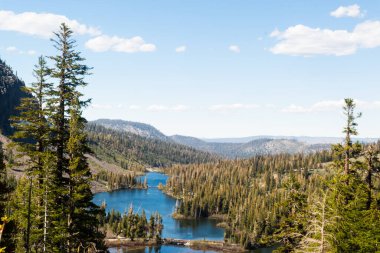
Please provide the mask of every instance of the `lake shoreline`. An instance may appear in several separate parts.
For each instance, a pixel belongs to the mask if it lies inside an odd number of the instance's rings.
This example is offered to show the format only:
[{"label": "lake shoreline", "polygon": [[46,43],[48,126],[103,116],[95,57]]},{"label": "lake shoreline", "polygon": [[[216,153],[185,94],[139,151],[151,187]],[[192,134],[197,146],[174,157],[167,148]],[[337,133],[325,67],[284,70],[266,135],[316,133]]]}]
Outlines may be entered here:
[{"label": "lake shoreline", "polygon": [[194,250],[210,250],[220,252],[249,252],[241,246],[237,244],[232,244],[221,241],[199,240],[185,240],[179,239],[165,238],[159,241],[154,240],[138,239],[131,240],[126,238],[106,238],[105,243],[108,248],[122,248],[124,247],[133,249],[134,248],[147,247],[167,245],[168,246],[174,246],[185,247],[190,248]]}]

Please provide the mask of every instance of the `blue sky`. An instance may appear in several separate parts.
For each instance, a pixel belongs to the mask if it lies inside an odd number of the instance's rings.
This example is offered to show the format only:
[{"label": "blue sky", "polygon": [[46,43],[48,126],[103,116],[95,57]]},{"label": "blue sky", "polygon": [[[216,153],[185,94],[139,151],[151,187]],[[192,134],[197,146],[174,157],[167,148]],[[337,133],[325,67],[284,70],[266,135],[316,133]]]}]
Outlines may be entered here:
[{"label": "blue sky", "polygon": [[358,109],[364,113],[359,122],[359,132],[361,137],[378,137],[380,120],[380,5],[379,1],[283,0],[274,1],[210,0],[175,1],[171,0],[108,1],[70,0],[62,1],[0,0],[0,57],[8,62],[26,83],[33,82],[32,69],[39,55],[51,55],[55,53],[48,38],[52,31],[62,21],[68,22],[75,32],[78,48],[87,59],[87,64],[94,67],[92,76],[88,78],[89,85],[84,92],[93,99],[93,105],[84,112],[89,120],[100,118],[118,118],[152,124],[166,134],[180,134],[201,137],[236,137],[267,134],[276,135],[340,136],[344,119],[340,109],[343,97],[352,97],[358,101]]}]

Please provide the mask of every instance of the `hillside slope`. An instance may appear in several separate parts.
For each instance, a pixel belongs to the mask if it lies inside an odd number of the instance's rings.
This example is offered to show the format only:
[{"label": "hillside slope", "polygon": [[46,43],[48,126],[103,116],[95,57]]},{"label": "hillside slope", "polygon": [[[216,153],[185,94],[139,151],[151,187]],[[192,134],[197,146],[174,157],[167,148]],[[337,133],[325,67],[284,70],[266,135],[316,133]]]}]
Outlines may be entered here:
[{"label": "hillside slope", "polygon": [[126,169],[128,169],[132,166],[136,167],[140,166],[144,167],[160,167],[175,164],[202,163],[215,160],[216,156],[206,152],[197,150],[191,147],[172,142],[169,142],[154,138],[145,137],[128,132],[110,129],[92,122],[89,122],[87,126],[88,139],[92,150],[97,157],[108,162],[117,164]]},{"label": "hillside slope", "polygon": [[157,129],[154,127],[148,124],[136,122],[120,120],[108,119],[99,119],[97,120],[89,122],[91,123],[102,126],[106,128],[115,130],[119,131],[123,131],[144,137],[157,139],[165,141],[170,141],[170,138],[169,138]]},{"label": "hillside slope", "polygon": [[12,69],[4,61],[0,59],[0,132],[6,135],[10,135],[13,131],[10,125],[10,116],[17,115],[17,107],[20,103],[20,98],[28,96],[22,89],[25,85],[23,81],[21,80],[14,74]]}]

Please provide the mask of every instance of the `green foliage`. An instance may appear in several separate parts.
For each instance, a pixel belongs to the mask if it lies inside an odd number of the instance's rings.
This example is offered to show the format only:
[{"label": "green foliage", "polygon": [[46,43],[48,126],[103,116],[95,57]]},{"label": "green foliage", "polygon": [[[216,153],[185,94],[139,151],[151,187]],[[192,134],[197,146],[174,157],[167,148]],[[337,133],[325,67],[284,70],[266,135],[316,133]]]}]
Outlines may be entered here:
[{"label": "green foliage", "polygon": [[[75,251],[84,252],[91,250],[105,250],[103,240],[104,236],[99,230],[100,222],[105,211],[92,203],[93,195],[90,188],[90,182],[92,177],[85,154],[89,152],[85,130],[86,121],[82,116],[82,111],[89,101],[81,101],[82,95],[77,89],[86,85],[84,78],[88,73],[89,67],[80,63],[84,60],[75,49],[75,42],[71,37],[73,32],[63,23],[59,32],[55,33],[54,45],[58,52],[57,56],[49,57],[54,63],[54,68],[48,68],[44,58],[40,57],[34,73],[36,80],[27,91],[34,97],[23,98],[19,107],[20,115],[13,118],[13,125],[17,131],[12,138],[18,143],[18,154],[26,160],[26,177],[20,180],[12,200],[12,216],[18,229],[15,235],[17,242],[16,252],[71,252]],[[47,82],[48,78],[57,79],[57,86]]]},{"label": "green foliage", "polygon": [[0,140],[0,217],[2,217],[5,213],[5,209],[7,198],[8,191],[7,178],[6,166],[4,162],[4,156],[2,143]]},{"label": "green foliage", "polygon": [[[224,216],[228,226],[225,233],[225,240],[239,243],[247,247],[257,247],[275,241],[280,226],[286,226],[293,230],[302,227],[302,223],[297,224],[289,219],[285,221],[280,219],[289,215],[298,216],[305,203],[308,193],[320,186],[319,174],[323,168],[323,163],[330,161],[332,156],[326,151],[307,155],[300,154],[294,155],[287,154],[268,156],[258,156],[244,160],[220,161],[215,163],[184,165],[175,165],[165,170],[171,176],[163,190],[181,200],[176,212],[184,216],[197,218],[202,217],[208,217],[213,215]],[[297,199],[298,205],[292,202]]]},{"label": "green foliage", "polygon": [[131,172],[129,173],[124,174],[108,172],[103,170],[98,173],[92,176],[95,181],[102,182],[107,182],[107,189],[111,191],[114,190],[126,188],[134,188],[143,189],[147,188],[147,184],[145,180],[144,181],[136,179],[136,173]]},{"label": "green foliage", "polygon": [[146,166],[157,167],[167,166],[178,163],[183,164],[207,162],[215,160],[214,156],[206,152],[198,151],[192,148],[178,144],[166,142],[161,140],[143,137],[133,134],[116,130],[108,129],[102,126],[91,123],[87,125],[89,144],[95,155],[110,162],[119,165],[124,168],[130,170],[137,170],[144,171]]},{"label": "green foliage", "polygon": [[[355,116],[355,102],[351,99],[346,99],[343,109],[347,119],[346,125],[343,132],[347,134],[344,144],[337,144],[332,147],[333,155],[334,159],[332,165],[333,174],[331,178],[326,179],[325,187],[313,194],[308,202],[308,206],[306,210],[309,214],[310,218],[305,231],[298,231],[303,235],[298,245],[291,247],[289,251],[302,252],[378,252],[380,249],[380,221],[379,217],[380,213],[380,208],[379,204],[380,196],[379,188],[380,184],[378,177],[374,177],[379,173],[379,144],[365,146],[358,143],[351,143],[352,135],[357,135],[357,124],[355,120],[362,115],[360,113]],[[321,190],[323,196],[321,200],[320,194]]]},{"label": "green foliage", "polygon": [[123,214],[113,209],[107,214],[106,221],[106,226],[111,229],[114,234],[118,236],[122,236],[134,240],[135,238],[154,239],[160,242],[163,228],[162,217],[157,212],[152,214],[149,219],[149,224],[146,217],[145,211],[143,209],[141,215],[133,212],[133,207],[130,207],[129,211]]}]

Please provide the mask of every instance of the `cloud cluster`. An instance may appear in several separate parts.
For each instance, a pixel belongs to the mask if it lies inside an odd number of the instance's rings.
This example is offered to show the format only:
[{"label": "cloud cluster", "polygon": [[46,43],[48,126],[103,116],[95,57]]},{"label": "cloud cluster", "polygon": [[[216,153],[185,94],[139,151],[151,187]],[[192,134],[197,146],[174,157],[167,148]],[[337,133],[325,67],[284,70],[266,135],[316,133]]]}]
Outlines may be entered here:
[{"label": "cloud cluster", "polygon": [[346,17],[359,17],[363,15],[363,14],[360,9],[360,6],[356,4],[348,6],[341,6],[339,7],[335,10],[330,13],[330,15],[337,18]]},{"label": "cloud cluster", "polygon": [[240,53],[240,47],[236,45],[230,45],[229,48],[230,51],[236,53]]},{"label": "cloud cluster", "polygon": [[31,55],[35,55],[36,53],[36,51],[34,50],[29,50],[25,51],[21,50],[14,46],[10,46],[6,48],[5,47],[5,51],[7,51],[9,53],[24,54]]},{"label": "cloud cluster", "polygon": [[141,37],[137,36],[130,38],[124,38],[116,36],[110,36],[103,34],[101,30],[97,28],[83,24],[74,19],[70,19],[66,16],[49,13],[42,13],[30,12],[16,13],[12,11],[0,10],[0,30],[7,31],[12,31],[34,36],[45,38],[49,38],[52,37],[53,32],[56,31],[61,23],[66,23],[73,31],[75,33],[79,35],[87,35],[93,37],[86,42],[85,46],[89,49],[95,52],[101,52],[110,51],[130,53],[139,52],[151,52],[156,50],[156,46],[150,43],[146,43]]},{"label": "cloud cluster", "polygon": [[189,108],[188,106],[182,105],[169,106],[161,105],[150,105],[152,106],[148,106],[147,109],[149,111],[159,112],[164,111],[171,111],[178,112],[188,110]]},{"label": "cloud cluster", "polygon": [[120,105],[100,104],[92,104],[91,107],[95,109],[103,109],[105,110],[118,109],[139,110],[143,110],[155,112],[162,112],[166,111],[171,112],[179,112],[188,110],[190,108],[187,106],[179,104],[173,106],[153,104],[145,107],[144,107],[137,105],[132,105],[126,106],[119,104]]},{"label": "cloud cluster", "polygon": [[139,52],[151,52],[156,50],[156,46],[153,44],[146,43],[141,37],[137,36],[129,39],[127,38],[122,38],[115,36],[110,37],[106,35],[102,35],[91,39],[86,42],[85,46],[95,52],[101,52],[110,51],[130,53]]},{"label": "cloud cluster", "polygon": [[9,31],[13,31],[29,35],[37,36],[45,38],[50,38],[53,32],[57,30],[57,29],[61,23],[66,23],[76,33],[80,35],[86,35],[95,36],[101,33],[99,29],[79,23],[78,21],[67,18],[66,16],[47,13],[25,12],[17,14],[12,11],[0,10],[0,30]]},{"label": "cloud cluster", "polygon": [[342,30],[337,30],[313,28],[299,24],[288,28],[284,31],[275,30],[269,35],[279,40],[279,42],[269,50],[275,54],[280,54],[300,56],[325,55],[330,55],[341,56],[354,54],[359,48],[374,48],[380,46],[380,21],[365,21],[355,26],[355,27],[352,31]]},{"label": "cloud cluster", "polygon": [[182,53],[186,51],[187,49],[188,48],[184,45],[177,47],[175,50],[176,53]]},{"label": "cloud cluster", "polygon": [[[315,103],[309,107],[300,106],[296,105],[293,104],[282,109],[281,111],[287,113],[300,113],[321,112],[326,111],[339,110],[343,107],[344,103],[344,102],[343,98],[342,100],[334,100],[320,101]],[[380,108],[380,101],[375,101],[371,102],[369,101],[355,100],[355,102],[359,109],[376,109]]]},{"label": "cloud cluster", "polygon": [[246,104],[237,103],[233,104],[223,104],[213,105],[209,107],[209,110],[214,111],[229,111],[233,110],[250,109],[256,109],[260,107],[259,105],[255,104]]}]

